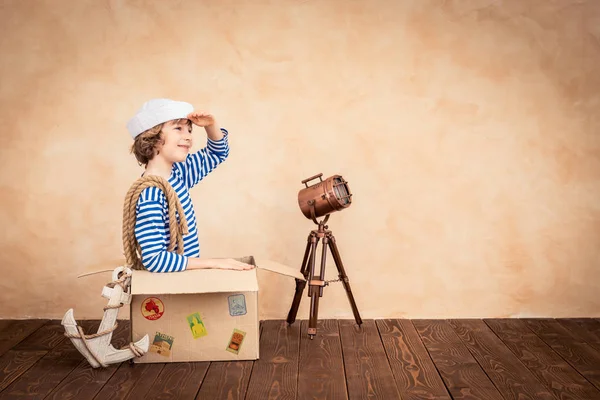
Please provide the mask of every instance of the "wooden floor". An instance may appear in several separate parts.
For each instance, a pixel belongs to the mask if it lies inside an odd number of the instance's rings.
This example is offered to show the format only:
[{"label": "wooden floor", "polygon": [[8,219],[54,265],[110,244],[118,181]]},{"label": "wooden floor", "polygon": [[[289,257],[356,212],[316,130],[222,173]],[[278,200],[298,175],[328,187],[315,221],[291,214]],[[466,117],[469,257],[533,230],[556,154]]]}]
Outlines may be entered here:
[{"label": "wooden floor", "polygon": [[[317,337],[311,341],[306,334],[307,321],[299,321],[290,327],[284,321],[265,321],[261,323],[261,359],[257,361],[154,364],[131,364],[127,362],[102,369],[93,369],[65,336],[59,321],[34,320],[16,321],[0,320],[0,399],[163,399],[366,399],[600,399],[600,319],[531,319],[511,320],[493,319],[489,320],[366,320],[360,328],[351,320],[320,320]],[[128,321],[120,321],[112,342],[117,348],[126,344]],[[82,321],[85,332],[95,332],[99,321]]]}]

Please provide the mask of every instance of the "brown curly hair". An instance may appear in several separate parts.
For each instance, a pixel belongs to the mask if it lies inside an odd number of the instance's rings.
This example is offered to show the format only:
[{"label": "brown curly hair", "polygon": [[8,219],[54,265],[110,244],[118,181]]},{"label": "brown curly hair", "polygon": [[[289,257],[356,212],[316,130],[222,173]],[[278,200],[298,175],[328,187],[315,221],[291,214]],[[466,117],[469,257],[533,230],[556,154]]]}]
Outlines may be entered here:
[{"label": "brown curly hair", "polygon": [[[155,152],[157,145],[163,143],[162,129],[165,123],[161,123],[145,131],[136,137],[130,151],[136,158],[139,164],[146,166],[148,162],[159,152]],[[191,121],[187,119],[180,119],[173,122],[178,123],[182,121],[187,121],[188,127],[192,127]]]}]

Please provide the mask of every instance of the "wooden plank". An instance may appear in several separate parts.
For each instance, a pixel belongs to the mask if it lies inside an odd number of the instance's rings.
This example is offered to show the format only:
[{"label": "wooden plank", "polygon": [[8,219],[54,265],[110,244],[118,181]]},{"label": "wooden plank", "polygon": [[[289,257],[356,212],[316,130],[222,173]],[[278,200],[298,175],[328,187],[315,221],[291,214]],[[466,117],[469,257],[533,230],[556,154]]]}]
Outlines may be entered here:
[{"label": "wooden plank", "polygon": [[211,362],[189,362],[187,363],[167,363],[151,386],[144,400],[151,400],[162,399],[166,400],[175,399],[194,399],[203,383],[205,376]]},{"label": "wooden plank", "polygon": [[17,351],[11,350],[4,354],[0,359],[0,392],[7,387],[15,380],[29,369],[33,365],[47,353],[47,351],[39,350],[27,350]]},{"label": "wooden plank", "polygon": [[24,350],[42,350],[49,351],[54,348],[63,341],[69,339],[64,336],[65,330],[60,320],[52,320],[42,326],[18,344],[11,349],[19,351]]},{"label": "wooden plank", "polygon": [[555,398],[516,357],[482,320],[468,319],[470,320],[449,320],[449,325],[453,327],[458,336],[505,398],[550,399]]},{"label": "wooden plank", "polygon": [[[21,375],[4,390],[0,394],[0,398],[11,398],[43,399],[72,371],[85,359],[73,345],[70,340],[63,340],[29,369]],[[79,323],[86,332],[96,330],[99,325],[99,321],[81,321]]]},{"label": "wooden plank", "polygon": [[427,399],[451,399],[451,398],[428,353],[413,325],[410,320],[402,319],[398,320],[384,319],[376,322],[398,389],[402,399],[410,400]]},{"label": "wooden plank", "polygon": [[227,362],[211,362],[205,378],[196,399],[206,399],[210,400],[223,399],[244,399],[254,361],[249,361]]},{"label": "wooden plank", "polygon": [[414,319],[413,323],[439,372],[446,386],[454,399],[470,399],[503,400],[502,396],[449,324],[444,320],[426,320]]},{"label": "wooden plank", "polygon": [[102,388],[94,400],[107,400],[120,399],[125,400],[129,399],[133,400],[144,399],[151,388],[151,385],[157,378],[166,364],[160,364],[156,363],[148,364],[131,364],[128,362],[124,362],[119,365],[117,370]]},{"label": "wooden plank", "polygon": [[598,389],[600,389],[600,352],[591,347],[579,339],[557,321],[553,319],[527,319],[525,320],[532,331],[545,342],[571,365],[582,375]]},{"label": "wooden plank", "polygon": [[572,319],[556,319],[560,324],[569,330],[574,338],[581,340],[582,343],[586,343],[591,347],[597,351],[600,351],[600,323],[591,318],[574,318]]},{"label": "wooden plank", "polygon": [[298,382],[298,399],[348,399],[347,394],[341,343],[337,320],[317,320],[317,334],[312,340],[307,336],[308,320],[302,320],[300,332],[300,352]]},{"label": "wooden plank", "polygon": [[530,372],[481,319],[467,319],[465,320],[449,320],[449,325],[452,326],[458,336],[505,398],[536,399],[553,399],[554,395]]},{"label": "wooden plank", "polygon": [[[85,358],[82,362],[57,385],[47,398],[51,400],[54,399],[60,399],[75,398],[79,400],[93,399],[119,367],[120,364],[111,364],[106,367],[92,368]],[[119,321],[118,325],[113,334],[111,342],[115,348],[120,348],[126,345],[129,334],[129,321]]]},{"label": "wooden plank", "polygon": [[517,319],[486,319],[484,321],[525,366],[560,399],[587,399],[600,398],[600,392],[595,388],[534,333],[529,329],[524,321]]},{"label": "wooden plank", "polygon": [[262,322],[262,331],[260,341],[260,359],[255,361],[247,392],[246,399],[270,399],[274,398],[282,400],[296,399],[298,380],[298,366],[300,355],[300,323],[290,325],[285,321],[278,321],[268,320]]},{"label": "wooden plank", "polygon": [[42,326],[49,321],[45,319],[30,319],[28,320],[17,320],[5,321],[3,324],[2,330],[0,330],[0,357],[4,354]]},{"label": "wooden plank", "polygon": [[346,374],[349,397],[351,399],[375,398],[382,399],[399,399],[400,395],[396,386],[393,374],[389,364],[374,320],[364,320],[362,325],[358,326],[354,320],[340,320],[339,325],[344,363]]},{"label": "wooden plank", "polygon": [[52,321],[42,326],[0,357],[0,391],[4,389],[25,372],[59,343],[66,339],[64,335],[64,328],[60,325],[60,321]]}]

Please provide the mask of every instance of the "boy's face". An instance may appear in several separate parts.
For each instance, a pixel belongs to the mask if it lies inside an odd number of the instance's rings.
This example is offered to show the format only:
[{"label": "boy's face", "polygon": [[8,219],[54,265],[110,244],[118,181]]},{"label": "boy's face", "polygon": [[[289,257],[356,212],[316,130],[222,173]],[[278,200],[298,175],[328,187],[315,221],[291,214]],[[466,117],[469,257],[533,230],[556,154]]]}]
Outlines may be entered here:
[{"label": "boy's face", "polygon": [[169,121],[165,123],[162,130],[162,134],[164,143],[158,147],[159,156],[172,163],[181,162],[185,160],[191,149],[193,143],[191,123],[186,119],[180,119],[182,120]]}]

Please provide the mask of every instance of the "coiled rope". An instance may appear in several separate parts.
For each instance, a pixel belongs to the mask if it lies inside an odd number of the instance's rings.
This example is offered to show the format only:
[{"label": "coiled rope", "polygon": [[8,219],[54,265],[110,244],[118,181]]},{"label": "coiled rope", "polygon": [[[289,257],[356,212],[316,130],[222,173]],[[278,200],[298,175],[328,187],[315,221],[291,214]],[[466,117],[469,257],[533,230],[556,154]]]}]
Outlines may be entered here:
[{"label": "coiled rope", "polygon": [[[142,191],[149,187],[156,187],[162,190],[166,197],[168,202],[169,224],[170,239],[168,247],[168,251],[173,252],[177,244],[176,254],[183,254],[184,248],[183,239],[183,235],[188,234],[188,227],[183,208],[176,193],[173,188],[167,180],[158,176],[149,175],[141,178],[134,182],[127,193],[123,209],[123,245],[126,264],[132,269],[141,270],[145,269],[141,261],[141,249],[135,237],[136,211],[137,201]],[[179,221],[177,221],[176,211],[179,215]]]}]

